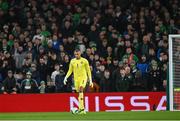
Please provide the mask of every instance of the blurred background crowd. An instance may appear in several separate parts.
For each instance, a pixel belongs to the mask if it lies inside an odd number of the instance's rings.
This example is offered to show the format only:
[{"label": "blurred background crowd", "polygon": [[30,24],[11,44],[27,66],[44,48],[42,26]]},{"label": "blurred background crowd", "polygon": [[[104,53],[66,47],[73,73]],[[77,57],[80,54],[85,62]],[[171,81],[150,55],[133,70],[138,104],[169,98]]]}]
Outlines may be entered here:
[{"label": "blurred background crowd", "polygon": [[43,93],[70,92],[74,92],[73,77],[69,79],[69,83],[65,86],[63,82],[64,77],[67,72],[70,60],[74,57],[73,52],[76,47],[80,49],[83,57],[87,58],[91,66],[94,84],[93,88],[87,88],[87,92],[116,92],[139,91],[166,91],[168,72],[168,34],[180,34],[179,26],[180,24],[180,10],[178,0],[0,0],[0,92],[5,94],[10,93],[14,94],[19,93]]}]

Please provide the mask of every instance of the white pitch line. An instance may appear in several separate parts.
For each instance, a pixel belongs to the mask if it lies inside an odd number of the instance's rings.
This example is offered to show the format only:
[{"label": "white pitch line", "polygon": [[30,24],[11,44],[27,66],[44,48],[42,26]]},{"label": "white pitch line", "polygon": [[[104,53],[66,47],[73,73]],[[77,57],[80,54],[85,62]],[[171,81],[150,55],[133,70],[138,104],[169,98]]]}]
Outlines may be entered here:
[{"label": "white pitch line", "polygon": [[[145,120],[131,120],[127,119],[127,120],[122,119],[122,120],[121,119],[117,120],[99,120],[87,119],[93,121],[180,121],[178,120],[165,120],[167,119],[163,120],[147,120],[149,119]],[[76,120],[81,121],[88,121],[86,120],[77,120],[79,119],[75,120],[71,120],[73,119],[67,120],[59,120],[61,119],[53,120],[38,120],[37,118],[37,121],[78,121]],[[0,121],[36,121],[34,120],[1,120],[0,118]]]}]

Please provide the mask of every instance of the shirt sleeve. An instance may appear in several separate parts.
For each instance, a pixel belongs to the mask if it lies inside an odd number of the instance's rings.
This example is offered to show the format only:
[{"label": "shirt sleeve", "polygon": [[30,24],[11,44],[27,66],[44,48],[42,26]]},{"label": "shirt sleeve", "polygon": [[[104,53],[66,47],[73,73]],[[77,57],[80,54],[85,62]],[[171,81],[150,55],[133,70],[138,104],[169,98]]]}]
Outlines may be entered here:
[{"label": "shirt sleeve", "polygon": [[67,71],[66,78],[67,78],[72,74],[73,68],[72,64],[72,60],[71,59],[69,66],[68,73]]},{"label": "shirt sleeve", "polygon": [[85,63],[86,61],[85,66],[89,80],[92,79],[91,71],[90,68],[89,63],[86,59]]}]

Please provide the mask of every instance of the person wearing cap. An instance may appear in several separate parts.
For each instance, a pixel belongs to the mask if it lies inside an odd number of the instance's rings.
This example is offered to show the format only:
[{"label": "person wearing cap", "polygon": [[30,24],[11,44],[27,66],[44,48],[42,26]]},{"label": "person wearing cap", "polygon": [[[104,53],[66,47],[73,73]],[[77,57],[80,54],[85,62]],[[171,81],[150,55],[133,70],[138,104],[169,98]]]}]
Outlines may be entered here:
[{"label": "person wearing cap", "polygon": [[24,79],[21,83],[21,89],[22,93],[37,93],[38,91],[38,85],[36,81],[37,80],[32,79],[32,74],[29,70],[26,74],[26,79]]},{"label": "person wearing cap", "polygon": [[69,69],[64,79],[64,84],[66,85],[68,77],[73,73],[74,79],[74,81],[76,92],[80,93],[79,94],[78,101],[79,99],[79,114],[86,114],[84,107],[84,90],[87,83],[87,81],[92,88],[93,86],[91,72],[88,60],[82,57],[81,58],[81,53],[80,49],[76,48],[74,52],[75,58],[73,58],[70,62]]},{"label": "person wearing cap", "polygon": [[2,86],[3,90],[3,94],[16,94],[16,81],[13,75],[13,74],[12,70],[8,70],[7,78],[3,81],[3,88]]}]

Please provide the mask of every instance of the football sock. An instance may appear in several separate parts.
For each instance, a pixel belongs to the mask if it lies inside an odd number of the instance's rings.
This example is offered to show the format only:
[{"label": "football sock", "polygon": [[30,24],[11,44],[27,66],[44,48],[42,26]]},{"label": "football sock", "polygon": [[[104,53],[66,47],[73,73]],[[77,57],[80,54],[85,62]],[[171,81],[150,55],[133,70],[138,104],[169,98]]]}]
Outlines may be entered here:
[{"label": "football sock", "polygon": [[85,109],[84,108],[84,96],[83,92],[79,92],[79,98],[78,96],[79,104],[79,110]]}]

